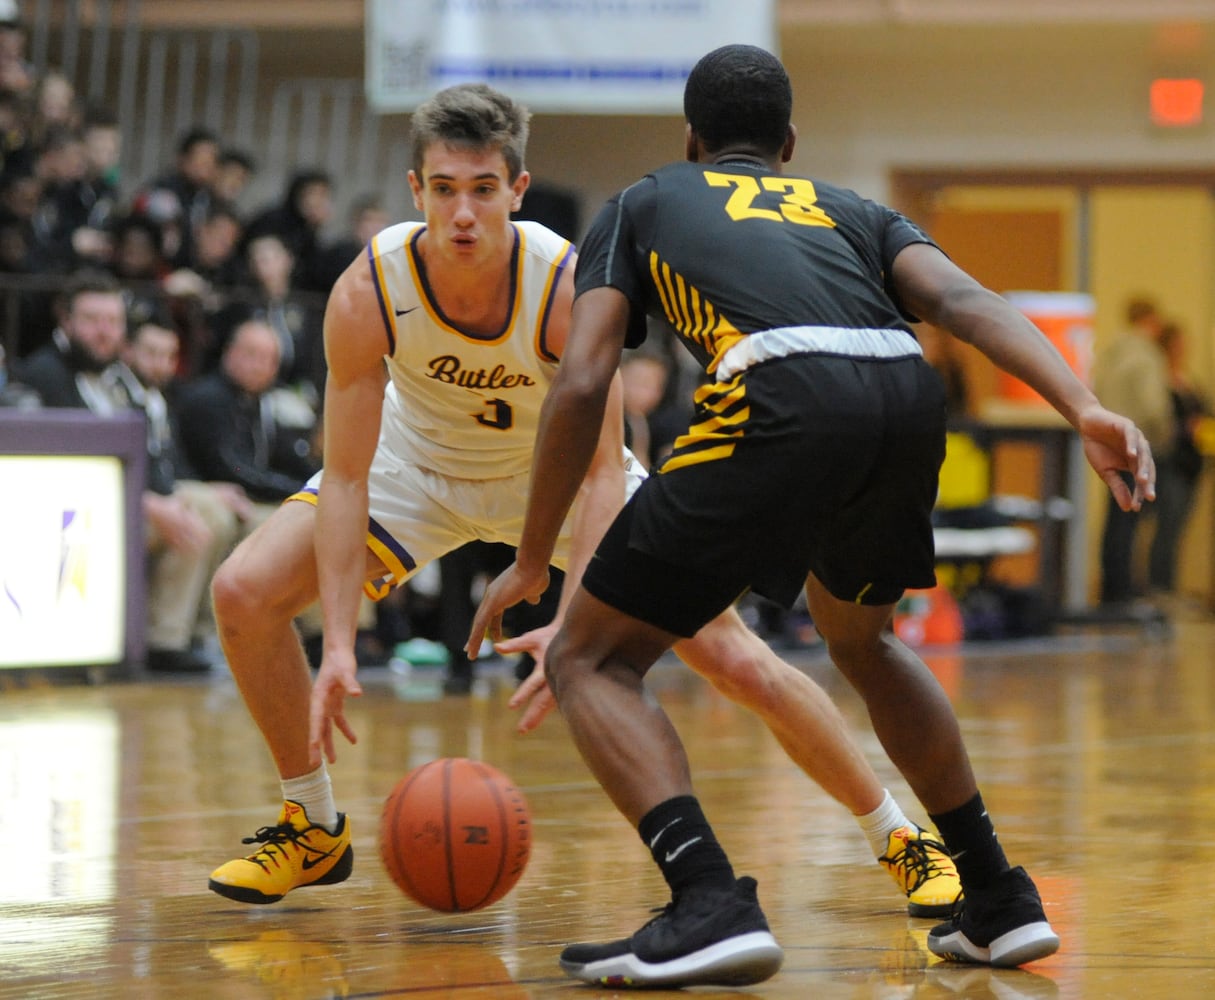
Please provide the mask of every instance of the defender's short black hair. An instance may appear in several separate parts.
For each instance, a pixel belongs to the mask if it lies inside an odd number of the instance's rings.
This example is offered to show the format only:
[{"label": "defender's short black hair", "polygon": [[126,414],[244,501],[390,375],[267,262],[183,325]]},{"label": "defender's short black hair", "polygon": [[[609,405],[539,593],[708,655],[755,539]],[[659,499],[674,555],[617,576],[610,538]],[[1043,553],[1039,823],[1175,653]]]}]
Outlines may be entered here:
[{"label": "defender's short black hair", "polygon": [[751,146],[766,154],[776,154],[785,143],[792,114],[792,89],[787,73],[777,57],[762,48],[741,44],[730,44],[712,51],[700,59],[688,76],[684,94],[684,113],[688,123],[710,152],[737,144]]}]

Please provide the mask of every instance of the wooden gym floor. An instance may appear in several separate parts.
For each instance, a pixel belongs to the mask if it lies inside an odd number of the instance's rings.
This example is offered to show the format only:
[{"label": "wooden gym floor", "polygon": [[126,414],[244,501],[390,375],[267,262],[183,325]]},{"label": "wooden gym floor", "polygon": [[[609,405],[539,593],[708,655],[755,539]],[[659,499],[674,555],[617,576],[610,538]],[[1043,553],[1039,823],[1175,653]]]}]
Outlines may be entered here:
[{"label": "wooden gym floor", "polygon": [[[557,717],[526,738],[513,733],[504,667],[470,698],[407,702],[399,678],[383,667],[362,672],[367,692],[351,713],[362,741],[342,748],[333,775],[341,806],[352,818],[357,864],[347,884],[298,891],[279,904],[253,908],[223,900],[205,888],[210,869],[243,852],[239,840],[277,815],[278,793],[269,760],[224,669],[207,678],[71,685],[11,677],[0,684],[0,997],[234,998],[569,998],[618,995],[564,979],[555,960],[565,942],[627,935],[665,901],[664,887],[641,844],[588,775]],[[937,962],[924,947],[931,921],[910,919],[890,878],[874,863],[854,821],[789,763],[764,728],[672,661],[658,664],[652,684],[687,741],[700,796],[739,872],[752,874],[787,961],[774,980],[746,990],[696,991],[736,997],[799,998],[1166,998],[1215,997],[1215,623],[1194,620],[1163,634],[1129,630],[1088,631],[1018,646],[971,646],[929,657],[956,704],[991,812],[1010,858],[1034,874],[1063,943],[1059,954],[1023,970],[992,970]],[[375,841],[380,804],[400,774],[436,755],[479,757],[510,773],[530,799],[535,822],[532,860],[519,885],[504,901],[478,913],[448,916],[421,910],[399,894],[380,866]],[[853,696],[819,652],[795,657],[839,702],[885,781],[915,819],[923,813],[882,756]]]}]

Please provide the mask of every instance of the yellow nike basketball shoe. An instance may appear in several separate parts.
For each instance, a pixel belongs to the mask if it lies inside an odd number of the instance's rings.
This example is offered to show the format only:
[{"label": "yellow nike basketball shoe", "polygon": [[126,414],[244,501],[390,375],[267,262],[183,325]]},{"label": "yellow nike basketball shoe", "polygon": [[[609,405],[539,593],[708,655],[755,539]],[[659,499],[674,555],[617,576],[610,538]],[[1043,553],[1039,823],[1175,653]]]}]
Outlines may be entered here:
[{"label": "yellow nike basketball shoe", "polygon": [[262,845],[256,852],[244,858],[233,860],[216,869],[210,876],[209,888],[225,897],[245,903],[262,904],[276,902],[291,890],[302,886],[330,884],[346,881],[352,871],[353,859],[349,823],[345,814],[339,813],[337,833],[333,833],[309,821],[304,807],[288,799],[283,805],[277,826],[260,828],[252,837],[243,838],[243,843]]},{"label": "yellow nike basketball shoe", "polygon": [[954,863],[943,843],[926,831],[913,824],[896,829],[890,836],[886,853],[877,860],[893,877],[907,897],[909,915],[917,917],[949,916],[955,902],[962,894],[961,882]]}]

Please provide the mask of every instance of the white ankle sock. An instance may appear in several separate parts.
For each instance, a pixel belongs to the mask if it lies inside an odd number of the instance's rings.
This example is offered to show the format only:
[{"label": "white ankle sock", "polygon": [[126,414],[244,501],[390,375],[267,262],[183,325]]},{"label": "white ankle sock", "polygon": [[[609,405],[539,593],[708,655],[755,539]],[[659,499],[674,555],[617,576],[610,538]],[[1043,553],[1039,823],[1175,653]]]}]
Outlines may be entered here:
[{"label": "white ankle sock", "polygon": [[338,815],[326,766],[323,762],[316,770],[301,776],[281,781],[282,792],[284,799],[296,802],[303,806],[311,822],[334,833],[338,820]]},{"label": "white ankle sock", "polygon": [[886,854],[890,835],[894,830],[906,825],[911,825],[901,808],[886,789],[885,795],[881,804],[872,812],[856,818],[862,830],[869,841],[875,857],[879,858]]}]

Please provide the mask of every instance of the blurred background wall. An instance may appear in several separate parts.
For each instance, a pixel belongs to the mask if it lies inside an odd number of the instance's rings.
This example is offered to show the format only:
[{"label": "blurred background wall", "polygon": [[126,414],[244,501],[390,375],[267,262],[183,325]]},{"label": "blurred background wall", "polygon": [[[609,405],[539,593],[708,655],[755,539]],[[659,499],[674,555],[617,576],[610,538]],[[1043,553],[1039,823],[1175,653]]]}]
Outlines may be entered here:
[{"label": "blurred background wall", "polygon": [[[1128,297],[1152,295],[1189,333],[1191,365],[1201,383],[1215,385],[1215,343],[1211,280],[1215,267],[1215,138],[1209,114],[1193,127],[1172,128],[1153,123],[1148,94],[1156,77],[1186,77],[1215,83],[1215,3],[1201,0],[778,0],[779,47],[793,79],[799,146],[792,167],[901,207],[939,238],[953,257],[998,291],[1020,288],[1087,292],[1095,296],[1095,349],[1118,329]],[[132,189],[172,163],[175,138],[194,125],[208,125],[255,156],[259,169],[243,198],[250,207],[280,199],[289,173],[302,166],[323,167],[335,177],[339,206],[375,189],[395,218],[413,217],[406,188],[408,115],[377,115],[363,100],[364,2],[358,0],[24,0],[31,62],[64,70],[84,97],[109,103],[118,113],[124,129],[123,184]],[[682,121],[676,116],[536,115],[528,165],[535,176],[576,193],[584,226],[603,199],[649,167],[682,154]],[[1212,488],[1205,482],[1183,555],[1182,586],[1212,597]],[[995,374],[982,359],[963,351],[961,359],[978,403],[998,391]],[[1103,510],[1094,478],[1089,507],[1090,557]]]}]

